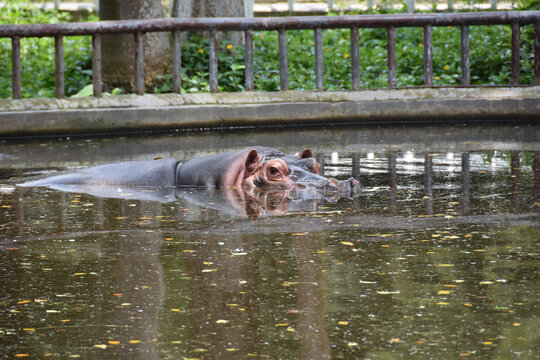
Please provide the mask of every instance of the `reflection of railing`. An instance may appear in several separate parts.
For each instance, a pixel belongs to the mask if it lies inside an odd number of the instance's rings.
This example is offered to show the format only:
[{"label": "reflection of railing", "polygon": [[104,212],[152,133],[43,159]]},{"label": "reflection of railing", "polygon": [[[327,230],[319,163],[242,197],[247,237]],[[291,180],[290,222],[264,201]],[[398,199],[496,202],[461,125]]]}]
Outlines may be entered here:
[{"label": "reflection of railing", "polygon": [[101,97],[102,90],[101,63],[101,36],[105,34],[130,33],[134,35],[135,49],[135,65],[134,86],[136,94],[144,94],[144,62],[143,39],[144,34],[150,32],[173,32],[173,57],[172,76],[173,92],[179,93],[181,89],[181,48],[180,44],[182,31],[210,31],[209,72],[209,84],[211,92],[218,92],[218,82],[217,31],[243,31],[245,35],[245,90],[254,90],[253,43],[253,31],[279,31],[280,90],[289,90],[286,30],[309,29],[314,30],[314,35],[316,86],[318,90],[324,90],[324,73],[322,31],[329,28],[349,28],[351,33],[351,64],[352,90],[360,90],[359,59],[359,28],[387,28],[387,67],[389,88],[396,88],[396,27],[424,27],[424,84],[428,87],[433,85],[432,26],[461,26],[461,85],[470,85],[469,43],[469,25],[512,25],[512,58],[511,85],[520,85],[520,26],[530,24],[535,25],[535,85],[540,85],[540,11],[520,12],[464,13],[446,14],[382,15],[270,18],[233,18],[165,19],[93,22],[87,23],[10,25],[0,25],[0,37],[10,37],[12,41],[12,76],[13,98],[21,98],[21,78],[20,41],[21,37],[55,37],[55,47],[56,97],[64,97],[64,69],[63,36],[92,35],[94,96]]}]

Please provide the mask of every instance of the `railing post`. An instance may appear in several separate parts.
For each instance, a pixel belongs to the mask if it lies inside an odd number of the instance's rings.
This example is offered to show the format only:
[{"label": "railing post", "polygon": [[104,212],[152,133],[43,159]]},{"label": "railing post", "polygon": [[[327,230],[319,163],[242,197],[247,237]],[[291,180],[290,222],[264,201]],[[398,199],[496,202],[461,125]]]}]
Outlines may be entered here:
[{"label": "railing post", "polygon": [[534,26],[535,31],[534,44],[534,55],[535,53],[534,60],[534,85],[539,86],[540,86],[540,23],[536,23]]},{"label": "railing post", "polygon": [[217,45],[217,32],[214,30],[210,32],[209,56],[209,86],[210,92],[218,92],[218,65],[217,50],[218,52]]},{"label": "railing post", "polygon": [[245,40],[244,44],[245,48],[244,54],[245,52],[245,87],[247,91],[254,91],[254,76],[253,53],[253,33],[250,29],[245,32]]},{"label": "railing post", "polygon": [[387,56],[388,78],[388,88],[392,89],[396,87],[396,27],[388,27],[387,30]]},{"label": "railing post", "polygon": [[448,10],[449,12],[453,12],[454,10],[453,4],[453,0],[447,0],[447,4]]},{"label": "railing post", "polygon": [[173,31],[172,36],[173,34],[172,53],[173,58],[172,65],[172,85],[174,93],[181,93],[182,81],[181,74],[181,31]]},{"label": "railing post", "polygon": [[134,35],[135,49],[135,94],[140,95],[144,95],[144,53],[143,38],[144,34],[140,32],[136,32]]},{"label": "railing post", "polygon": [[294,5],[294,0],[288,0],[289,14],[292,14]]},{"label": "railing post", "polygon": [[470,70],[469,47],[469,27],[463,24],[461,27],[461,85],[467,86],[470,85]]},{"label": "railing post", "polygon": [[511,85],[520,85],[520,25],[517,21],[512,24],[512,50],[511,73]]},{"label": "railing post", "polygon": [[288,61],[287,48],[287,44],[286,29],[278,29],[279,48],[279,52],[280,74],[280,88],[283,92],[283,90],[288,90],[289,85],[288,82]]},{"label": "railing post", "polygon": [[329,11],[333,11],[333,0],[328,0],[328,9]]},{"label": "railing post", "polygon": [[359,32],[358,27],[353,27],[350,34],[351,40],[351,65],[352,87],[353,90],[359,90],[360,88],[359,62]]},{"label": "railing post", "polygon": [[20,44],[20,37],[14,36],[12,39],[12,99],[20,99],[22,96],[22,74],[21,67]]},{"label": "railing post", "polygon": [[57,98],[64,98],[64,71],[65,73],[64,64],[63,36],[57,35],[55,38],[55,80],[56,90],[55,94]]},{"label": "railing post", "polygon": [[102,93],[102,66],[101,43],[101,34],[94,34],[92,37],[92,66],[93,88],[93,95],[96,97],[101,97]]},{"label": "railing post", "polygon": [[424,28],[424,86],[433,86],[433,65],[432,42],[432,26],[427,24]]},{"label": "railing post", "polygon": [[324,90],[324,64],[323,53],[322,32],[322,28],[315,28],[315,64],[316,82],[316,86],[317,90]]},{"label": "railing post", "polygon": [[494,11],[498,10],[497,9],[497,0],[491,0],[491,9]]}]

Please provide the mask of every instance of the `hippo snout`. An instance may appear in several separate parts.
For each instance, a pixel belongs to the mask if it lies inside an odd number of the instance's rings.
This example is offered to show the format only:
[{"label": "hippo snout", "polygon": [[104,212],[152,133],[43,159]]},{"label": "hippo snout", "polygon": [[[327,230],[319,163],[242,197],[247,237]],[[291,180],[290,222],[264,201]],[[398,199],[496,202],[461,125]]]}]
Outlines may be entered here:
[{"label": "hippo snout", "polygon": [[360,183],[355,179],[351,177],[350,179],[344,180],[329,179],[327,184],[324,188],[325,192],[330,193],[338,194],[339,196],[350,197],[358,197],[360,190]]}]

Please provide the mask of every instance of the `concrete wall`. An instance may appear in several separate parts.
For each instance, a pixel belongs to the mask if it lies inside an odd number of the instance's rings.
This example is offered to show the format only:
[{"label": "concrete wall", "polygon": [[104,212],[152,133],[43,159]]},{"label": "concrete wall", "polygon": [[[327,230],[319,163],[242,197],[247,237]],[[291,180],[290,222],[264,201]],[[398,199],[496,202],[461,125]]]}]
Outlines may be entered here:
[{"label": "concrete wall", "polygon": [[126,95],[97,98],[41,99],[24,99],[20,100],[0,99],[0,137],[51,135],[82,133],[103,133],[127,131],[142,131],[172,129],[189,129],[244,126],[274,126],[316,123],[404,123],[450,121],[484,121],[515,120],[540,121],[540,87],[490,87],[486,88],[422,88],[391,90],[335,91],[316,92],[308,91],[218,93],[143,95]]}]

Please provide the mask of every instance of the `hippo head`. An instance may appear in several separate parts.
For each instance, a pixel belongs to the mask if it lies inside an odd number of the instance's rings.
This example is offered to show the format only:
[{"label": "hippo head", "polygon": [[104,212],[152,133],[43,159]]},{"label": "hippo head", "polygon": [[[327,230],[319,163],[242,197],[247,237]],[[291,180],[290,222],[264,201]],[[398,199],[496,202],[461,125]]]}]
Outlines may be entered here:
[{"label": "hippo head", "polygon": [[359,190],[359,182],[352,178],[342,181],[325,177],[320,175],[320,165],[312,155],[311,150],[305,149],[297,155],[288,155],[274,149],[260,148],[250,149],[246,156],[242,173],[242,181],[240,186],[249,188],[272,189],[286,189],[295,190],[296,194],[302,197],[308,196],[317,198],[338,196],[355,197]]}]

